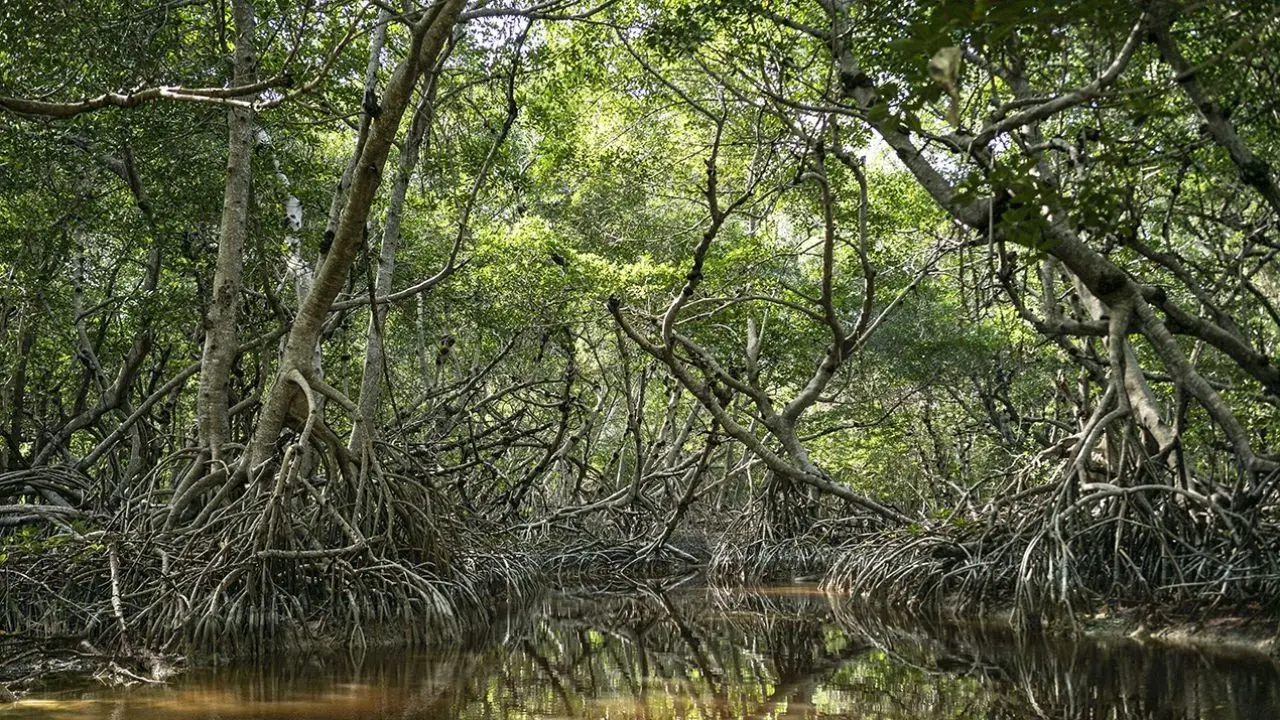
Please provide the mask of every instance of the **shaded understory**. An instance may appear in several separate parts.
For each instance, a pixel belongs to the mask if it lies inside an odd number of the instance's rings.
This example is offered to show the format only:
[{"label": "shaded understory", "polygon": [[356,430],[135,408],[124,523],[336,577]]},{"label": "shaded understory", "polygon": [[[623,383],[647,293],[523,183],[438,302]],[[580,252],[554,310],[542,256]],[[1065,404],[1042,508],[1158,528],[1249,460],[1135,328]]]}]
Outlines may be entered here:
[{"label": "shaded understory", "polygon": [[[658,542],[666,523],[654,521],[629,541],[609,532],[598,516],[584,515],[577,526],[523,535],[436,516],[433,553],[412,552],[384,537],[354,549],[327,550],[257,551],[225,528],[187,535],[159,532],[121,512],[97,530],[47,514],[45,526],[28,525],[7,537],[0,568],[6,681],[15,682],[61,668],[101,670],[111,665],[148,678],[186,663],[196,666],[230,658],[341,649],[456,646],[501,624],[512,610],[527,606],[549,586],[583,583],[634,591],[647,578],[673,578],[698,573],[724,588],[799,581],[850,598],[862,609],[908,618],[907,625],[950,617],[993,619],[1019,633],[1037,634],[1043,629],[1076,634],[1103,614],[1116,618],[1124,631],[1173,625],[1191,631],[1224,616],[1242,620],[1254,641],[1267,639],[1266,620],[1276,616],[1275,527],[1257,517],[1249,524],[1252,553],[1231,550],[1232,538],[1221,534],[1222,554],[1170,543],[1172,523],[1182,521],[1212,546],[1215,525],[1176,504],[1127,507],[1125,516],[1108,516],[1106,503],[1096,502],[1089,513],[1062,512],[1037,499],[994,511],[988,524],[946,522],[885,528],[862,518],[815,522],[804,534],[784,538],[746,512],[726,524],[698,515]],[[295,515],[298,530],[315,516]]]}]

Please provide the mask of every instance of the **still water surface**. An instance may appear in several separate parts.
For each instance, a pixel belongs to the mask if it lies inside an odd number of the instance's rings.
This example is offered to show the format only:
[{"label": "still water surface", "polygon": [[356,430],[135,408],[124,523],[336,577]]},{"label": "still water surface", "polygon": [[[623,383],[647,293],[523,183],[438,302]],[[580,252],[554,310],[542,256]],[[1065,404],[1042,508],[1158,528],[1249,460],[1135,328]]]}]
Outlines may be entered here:
[{"label": "still water surface", "polygon": [[1071,720],[1275,720],[1280,718],[1280,670],[1265,657],[1162,648],[1129,641],[1104,642],[1020,639],[1003,630],[975,626],[896,625],[870,621],[845,599],[798,587],[756,590],[680,589],[663,592],[640,588],[626,593],[558,593],[538,601],[530,610],[494,626],[488,636],[465,649],[420,653],[368,654],[360,661],[275,660],[263,667],[193,671],[167,686],[123,691],[95,688],[29,696],[15,706],[0,706],[0,717],[144,720],[210,719],[447,718],[796,718],[839,717],[886,720],[985,720],[1036,718]]}]

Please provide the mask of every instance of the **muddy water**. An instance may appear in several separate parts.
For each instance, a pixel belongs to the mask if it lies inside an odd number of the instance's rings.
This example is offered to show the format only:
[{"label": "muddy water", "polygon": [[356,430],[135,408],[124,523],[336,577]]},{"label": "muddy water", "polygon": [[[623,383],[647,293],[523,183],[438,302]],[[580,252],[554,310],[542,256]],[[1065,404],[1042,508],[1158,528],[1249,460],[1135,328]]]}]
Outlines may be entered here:
[{"label": "muddy water", "polygon": [[544,598],[529,611],[501,623],[467,649],[422,653],[370,653],[358,662],[291,658],[254,667],[191,672],[168,686],[114,690],[96,687],[29,695],[16,705],[0,707],[0,718],[204,719],[297,718],[817,718],[978,720],[1037,718],[1072,720],[1274,720],[1280,717],[1280,670],[1264,657],[1167,649],[1125,641],[1103,642],[1030,640],[982,626],[895,625],[870,621],[848,601],[797,587],[735,592],[700,588],[653,591],[559,593]]}]

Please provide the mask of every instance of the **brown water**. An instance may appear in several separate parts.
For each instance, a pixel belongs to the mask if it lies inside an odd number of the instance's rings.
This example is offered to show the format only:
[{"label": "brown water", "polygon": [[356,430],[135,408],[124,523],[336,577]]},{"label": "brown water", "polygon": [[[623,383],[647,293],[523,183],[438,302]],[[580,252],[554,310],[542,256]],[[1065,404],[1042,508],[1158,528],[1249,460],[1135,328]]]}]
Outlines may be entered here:
[{"label": "brown water", "polygon": [[492,627],[487,638],[466,649],[410,654],[369,654],[359,662],[292,659],[258,667],[190,672],[168,686],[113,690],[99,687],[29,696],[15,706],[0,706],[0,718],[186,719],[351,718],[816,718],[979,720],[1045,718],[1069,720],[1275,720],[1280,717],[1280,671],[1266,658],[1145,646],[1132,641],[1076,642],[1018,639],[1007,632],[976,626],[894,626],[868,620],[845,599],[825,596],[806,588],[729,591],[701,588],[655,591],[561,593],[547,597],[529,611]]}]

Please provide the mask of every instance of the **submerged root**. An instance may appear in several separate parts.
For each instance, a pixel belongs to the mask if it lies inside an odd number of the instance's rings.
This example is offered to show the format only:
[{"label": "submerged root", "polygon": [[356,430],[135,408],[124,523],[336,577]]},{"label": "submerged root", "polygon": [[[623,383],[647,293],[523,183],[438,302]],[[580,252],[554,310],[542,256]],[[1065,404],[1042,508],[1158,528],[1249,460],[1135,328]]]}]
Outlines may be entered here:
[{"label": "submerged root", "polygon": [[956,602],[963,607],[1007,596],[1014,583],[1014,568],[1007,563],[1008,551],[984,552],[980,542],[967,541],[956,533],[935,531],[927,533],[905,530],[877,534],[843,548],[823,580],[823,588],[849,593],[867,602],[894,609],[941,609],[946,601]]},{"label": "submerged root", "polygon": [[[1120,486],[1096,483],[1077,488],[1064,487],[1035,506],[1006,507],[982,521],[928,528],[918,526],[875,535],[846,546],[824,580],[824,587],[847,592],[885,607],[970,610],[997,605],[1013,607],[1015,620],[1034,629],[1043,617],[1061,617],[1073,622],[1080,611],[1093,611],[1100,603],[1149,604],[1207,611],[1219,606],[1234,606],[1274,597],[1280,588],[1280,565],[1275,552],[1280,543],[1280,526],[1263,517],[1246,518],[1202,498],[1167,485]],[[1069,500],[1068,490],[1078,493]]]},{"label": "submerged root", "polygon": [[819,580],[839,555],[838,549],[825,541],[811,536],[773,540],[761,538],[744,540],[725,534],[715,546],[708,569],[709,579],[716,583],[733,584],[747,584],[765,582],[810,582]]},{"label": "submerged root", "polygon": [[630,585],[640,580],[686,574],[701,564],[701,558],[673,544],[665,544],[656,548],[643,540],[624,541],[613,543],[591,540],[566,547],[546,548],[542,563],[548,576],[561,585],[589,583],[608,585],[613,584]]},{"label": "submerged root", "polygon": [[[168,523],[168,504],[152,500],[166,491],[153,486],[122,500],[110,516],[91,517],[68,505],[23,504],[22,527],[0,537],[0,626],[24,632],[33,639],[63,636],[85,639],[120,658],[154,650],[160,653],[254,655],[283,649],[418,643],[460,635],[492,614],[496,598],[518,602],[533,596],[537,573],[533,564],[494,552],[465,552],[474,539],[450,527],[451,542],[444,542],[432,509],[440,504],[429,486],[400,475],[358,478],[343,473],[311,474],[298,471],[302,446],[290,448],[275,476],[232,488],[233,476],[225,472],[207,491],[203,505],[181,522]],[[24,477],[26,495],[34,484],[47,481]]]},{"label": "submerged root", "polygon": [[[235,548],[228,537],[188,539],[180,545],[98,532],[80,536],[50,535],[31,549],[11,549],[0,572],[0,587],[10,601],[2,610],[5,627],[22,628],[32,637],[81,636],[100,646],[127,654],[131,648],[155,648],[165,652],[253,655],[284,648],[348,645],[358,647],[388,641],[412,643],[461,633],[468,620],[481,612],[483,597],[468,580],[434,566],[366,553],[325,557],[262,556]],[[108,552],[117,555],[119,572],[113,578]]]}]

